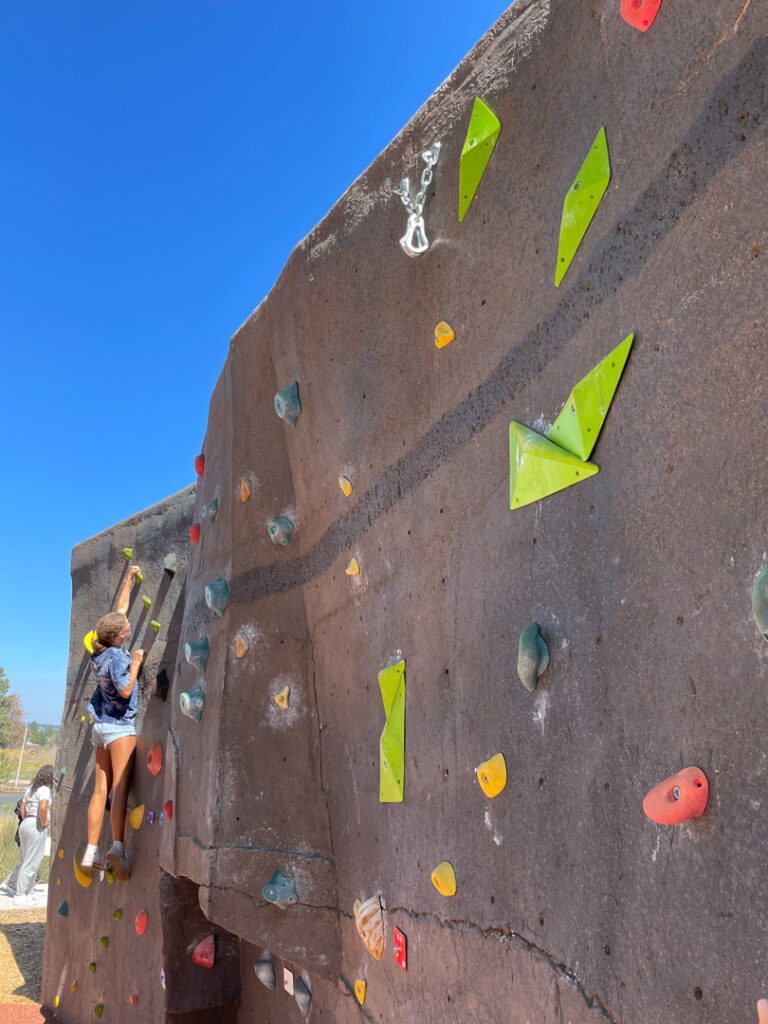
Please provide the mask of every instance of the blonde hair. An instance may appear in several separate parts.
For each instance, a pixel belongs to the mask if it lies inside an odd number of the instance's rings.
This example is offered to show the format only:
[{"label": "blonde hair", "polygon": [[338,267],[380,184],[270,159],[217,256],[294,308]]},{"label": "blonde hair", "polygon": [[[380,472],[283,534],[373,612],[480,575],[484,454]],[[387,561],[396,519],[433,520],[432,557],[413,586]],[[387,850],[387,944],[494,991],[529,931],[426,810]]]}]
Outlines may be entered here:
[{"label": "blonde hair", "polygon": [[120,633],[128,623],[127,615],[117,612],[105,614],[98,622],[92,642],[94,654],[100,654],[110,646],[114,646]]}]

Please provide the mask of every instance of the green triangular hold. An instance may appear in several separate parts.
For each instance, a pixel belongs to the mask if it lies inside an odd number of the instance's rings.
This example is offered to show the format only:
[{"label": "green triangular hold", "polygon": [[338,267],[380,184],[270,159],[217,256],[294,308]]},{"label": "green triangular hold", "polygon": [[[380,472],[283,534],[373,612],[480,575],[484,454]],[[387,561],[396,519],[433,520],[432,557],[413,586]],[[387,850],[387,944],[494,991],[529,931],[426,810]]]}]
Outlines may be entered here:
[{"label": "green triangular hold", "polygon": [[383,669],[377,675],[387,720],[380,738],[380,802],[402,802],[404,791],[404,737],[405,715],[405,659]]},{"label": "green triangular hold", "polygon": [[527,505],[596,474],[600,469],[593,463],[583,461],[558,445],[519,423],[512,421],[509,430],[510,452],[510,508],[515,509]]},{"label": "green triangular hold", "polygon": [[547,436],[553,441],[583,460],[588,459],[595,445],[614,396],[634,338],[633,333],[628,336],[574,387]]},{"label": "green triangular hold", "polygon": [[122,549],[122,553],[126,561],[130,562],[133,556],[133,549],[130,547],[126,547]]},{"label": "green triangular hold", "polygon": [[483,176],[501,130],[501,122],[480,99],[476,97],[460,161],[459,222],[463,220]]},{"label": "green triangular hold", "polygon": [[605,130],[602,126],[592,146],[564,200],[555,277],[555,285],[559,286],[594,215],[610,180],[611,171]]}]

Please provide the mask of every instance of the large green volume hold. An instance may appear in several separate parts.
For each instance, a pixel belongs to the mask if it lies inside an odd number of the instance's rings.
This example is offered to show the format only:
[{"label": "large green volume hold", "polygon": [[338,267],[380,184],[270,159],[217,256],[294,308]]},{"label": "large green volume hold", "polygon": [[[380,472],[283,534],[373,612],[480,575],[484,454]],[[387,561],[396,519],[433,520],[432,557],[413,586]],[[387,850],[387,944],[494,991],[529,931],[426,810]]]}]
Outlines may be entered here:
[{"label": "large green volume hold", "polygon": [[459,222],[463,220],[483,176],[501,130],[501,122],[480,99],[476,97],[460,161]]},{"label": "large green volume hold", "polygon": [[593,144],[564,200],[555,277],[555,285],[559,286],[594,215],[610,180],[611,171],[605,130],[602,126]]},{"label": "large green volume hold", "polygon": [[404,790],[404,736],[405,714],[405,659],[381,670],[377,675],[386,717],[386,722],[380,738],[380,802],[402,802]]},{"label": "large green volume hold", "polygon": [[568,451],[522,424],[512,421],[509,428],[510,458],[510,508],[515,509],[534,502],[553,493],[586,479],[599,471],[598,466],[590,462],[583,461]]}]

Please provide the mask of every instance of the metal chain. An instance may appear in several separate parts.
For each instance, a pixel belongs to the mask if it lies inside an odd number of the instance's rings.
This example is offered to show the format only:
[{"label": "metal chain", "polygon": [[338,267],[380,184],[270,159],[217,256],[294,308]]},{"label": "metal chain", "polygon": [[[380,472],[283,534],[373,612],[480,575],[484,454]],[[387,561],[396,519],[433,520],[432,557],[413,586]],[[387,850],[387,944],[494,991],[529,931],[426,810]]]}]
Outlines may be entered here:
[{"label": "metal chain", "polygon": [[429,149],[423,152],[422,157],[427,164],[421,176],[421,187],[414,200],[410,199],[410,185],[408,177],[403,178],[397,188],[393,189],[394,194],[399,195],[405,208],[409,214],[415,214],[419,217],[422,213],[426,197],[426,192],[433,178],[433,169],[438,160],[441,144],[438,140]]}]

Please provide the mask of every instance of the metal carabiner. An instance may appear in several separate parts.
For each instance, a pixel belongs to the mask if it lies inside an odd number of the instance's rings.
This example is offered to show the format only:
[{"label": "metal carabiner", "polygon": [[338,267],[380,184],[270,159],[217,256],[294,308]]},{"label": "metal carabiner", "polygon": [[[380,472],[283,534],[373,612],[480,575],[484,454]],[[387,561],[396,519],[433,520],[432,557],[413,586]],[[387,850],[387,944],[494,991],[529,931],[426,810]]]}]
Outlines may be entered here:
[{"label": "metal carabiner", "polygon": [[400,244],[403,250],[411,257],[415,257],[421,254],[427,250],[429,246],[429,242],[426,235],[424,220],[422,214],[412,213],[408,219],[406,232],[400,240]]}]

